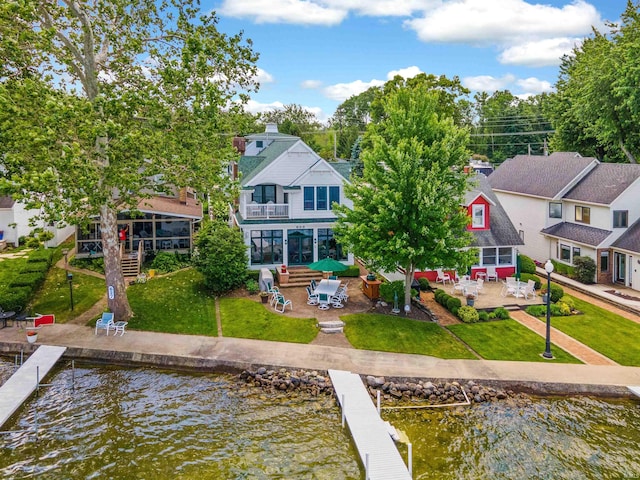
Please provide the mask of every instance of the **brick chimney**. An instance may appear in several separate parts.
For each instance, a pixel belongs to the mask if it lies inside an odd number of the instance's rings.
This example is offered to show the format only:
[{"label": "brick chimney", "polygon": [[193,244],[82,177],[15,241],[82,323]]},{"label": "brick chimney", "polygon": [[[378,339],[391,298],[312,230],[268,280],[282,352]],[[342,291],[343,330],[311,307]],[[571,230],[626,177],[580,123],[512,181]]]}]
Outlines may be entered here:
[{"label": "brick chimney", "polygon": [[246,150],[246,139],[243,137],[237,136],[233,138],[233,146],[240,154],[244,154]]}]

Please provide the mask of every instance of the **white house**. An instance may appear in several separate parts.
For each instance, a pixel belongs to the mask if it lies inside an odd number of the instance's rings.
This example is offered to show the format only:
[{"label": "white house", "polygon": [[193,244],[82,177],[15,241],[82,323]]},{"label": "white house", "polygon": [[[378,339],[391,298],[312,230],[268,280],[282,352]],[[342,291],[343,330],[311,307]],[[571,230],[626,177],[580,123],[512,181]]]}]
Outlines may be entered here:
[{"label": "white house", "polygon": [[257,269],[264,267],[273,268],[283,264],[289,266],[306,265],[323,258],[330,257],[353,265],[353,257],[345,252],[334,238],[332,227],[337,217],[332,210],[333,203],[352,205],[345,197],[343,186],[349,175],[351,164],[347,162],[328,162],[320,157],[298,137],[279,133],[275,124],[268,124],[264,133],[250,135],[243,139],[238,138],[233,142],[242,154],[234,170],[240,178],[241,191],[239,200],[232,217],[234,221],[243,231],[245,242],[249,250],[250,268]]},{"label": "white house", "polygon": [[571,265],[575,256],[589,256],[597,262],[597,281],[603,283],[617,283],[640,290],[640,243],[637,223],[640,217],[640,165],[600,163],[597,159],[582,157],[578,154],[565,152],[542,156],[520,155],[506,161],[489,177],[489,182],[524,241],[521,252],[541,262],[549,258]]},{"label": "white house", "polygon": [[11,196],[2,196],[0,199],[0,231],[2,231],[2,240],[8,243],[18,246],[20,237],[28,236],[36,227],[40,227],[47,231],[52,232],[54,236],[51,241],[45,242],[47,246],[55,247],[61,243],[74,233],[75,227],[68,225],[56,224],[47,224],[42,221],[34,218],[38,216],[39,212],[35,210],[28,210],[23,203],[15,201]]}]

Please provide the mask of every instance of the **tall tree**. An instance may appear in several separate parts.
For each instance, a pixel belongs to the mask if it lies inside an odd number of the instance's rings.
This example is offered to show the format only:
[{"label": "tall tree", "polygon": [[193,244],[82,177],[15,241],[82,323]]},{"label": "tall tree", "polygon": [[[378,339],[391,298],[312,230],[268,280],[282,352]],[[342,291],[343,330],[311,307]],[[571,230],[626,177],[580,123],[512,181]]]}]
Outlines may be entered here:
[{"label": "tall tree", "polygon": [[4,2],[0,7],[0,54],[4,56],[0,73],[0,112],[2,160],[1,188],[31,206],[43,209],[46,218],[83,224],[96,215],[100,219],[107,285],[113,287],[115,295],[109,298],[109,307],[120,320],[131,315],[119,262],[117,212],[135,209],[140,198],[186,186],[222,192],[227,185],[221,166],[233,154],[228,137],[219,137],[219,127],[227,122],[220,109],[234,110],[245,95],[235,91],[254,89],[256,55],[241,35],[227,36],[217,31],[215,14],[200,16],[193,0],[23,0]]},{"label": "tall tree", "polygon": [[321,125],[314,113],[297,104],[288,104],[280,109],[273,109],[267,112],[260,114],[259,120],[264,123],[274,123],[278,125],[279,132],[300,137],[308,145],[317,152],[319,147],[314,137],[315,133],[320,132]]},{"label": "tall tree", "polygon": [[555,126],[558,136],[557,142],[569,147],[573,145],[580,146],[586,141],[590,141],[594,150],[608,154],[605,160],[637,162],[640,151],[640,94],[637,89],[640,78],[640,66],[638,60],[638,49],[640,45],[640,7],[629,0],[626,9],[621,16],[620,25],[612,24],[609,36],[594,29],[594,36],[587,39],[573,51],[572,55],[564,57],[561,67],[561,75],[556,86],[558,108],[553,109]]},{"label": "tall tree", "polygon": [[378,124],[370,124],[366,133],[367,141],[361,155],[364,165],[363,177],[354,177],[351,184],[345,186],[345,195],[353,201],[353,208],[333,205],[338,217],[335,230],[340,242],[356,255],[366,259],[374,268],[393,271],[400,265],[406,272],[405,295],[405,310],[410,310],[410,288],[415,271],[440,267],[466,267],[473,263],[473,252],[463,249],[470,243],[470,235],[467,231],[468,217],[462,207],[464,195],[467,189],[467,175],[462,171],[469,158],[466,148],[469,133],[455,125],[452,119],[440,114],[440,97],[425,84],[412,87],[398,87],[380,100],[382,119]]},{"label": "tall tree", "polygon": [[376,93],[381,87],[372,87],[359,94],[350,97],[338,106],[329,123],[336,132],[337,137],[336,156],[339,158],[353,158],[351,154],[354,144],[364,131],[371,120],[370,112],[371,104],[375,97]]}]

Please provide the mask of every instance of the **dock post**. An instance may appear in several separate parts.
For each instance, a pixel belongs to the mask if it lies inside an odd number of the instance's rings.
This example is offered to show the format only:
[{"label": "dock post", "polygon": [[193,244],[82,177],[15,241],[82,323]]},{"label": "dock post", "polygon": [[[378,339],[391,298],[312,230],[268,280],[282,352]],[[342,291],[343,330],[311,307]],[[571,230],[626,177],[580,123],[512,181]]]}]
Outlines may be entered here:
[{"label": "dock post", "polygon": [[412,443],[408,443],[408,471],[411,478],[412,478]]},{"label": "dock post", "polygon": [[381,412],[381,403],[380,398],[381,400],[380,391],[381,390],[377,390],[377,411],[379,416]]},{"label": "dock post", "polygon": [[342,394],[342,403],[341,401],[342,407],[342,428],[344,428],[345,424],[345,396],[346,395]]}]

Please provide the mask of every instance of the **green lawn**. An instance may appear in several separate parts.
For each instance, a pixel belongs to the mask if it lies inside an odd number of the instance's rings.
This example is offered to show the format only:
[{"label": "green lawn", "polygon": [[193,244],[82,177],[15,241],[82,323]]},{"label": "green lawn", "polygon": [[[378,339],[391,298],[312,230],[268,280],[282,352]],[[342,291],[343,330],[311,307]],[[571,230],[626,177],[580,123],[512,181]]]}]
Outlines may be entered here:
[{"label": "green lawn", "polygon": [[418,321],[401,317],[378,314],[354,314],[340,317],[346,324],[344,329],[346,337],[355,348],[370,350],[428,355],[440,358],[453,359],[476,359],[474,355],[436,323]]},{"label": "green lawn", "polygon": [[78,273],[73,273],[73,289],[74,311],[70,311],[70,293],[69,284],[66,279],[66,271],[55,266],[50,269],[44,284],[35,296],[31,304],[30,311],[45,314],[52,313],[56,315],[56,322],[64,323],[90,309],[106,293],[106,287],[104,279]]},{"label": "green lawn", "polygon": [[544,359],[541,354],[545,349],[545,339],[530,330],[512,319],[468,324],[451,325],[446,327],[485,359],[490,360],[497,360],[569,363],[581,363],[580,361],[553,344],[551,349],[554,356],[553,360]]},{"label": "green lawn", "polygon": [[277,341],[297,343],[309,343],[316,337],[318,330],[316,326],[317,320],[306,318],[296,318],[289,316],[280,315],[269,310],[267,305],[243,298],[220,298],[220,311],[223,335],[227,337],[248,338],[262,340]]},{"label": "green lawn", "polygon": [[131,285],[127,291],[130,305],[136,315],[130,321],[128,327],[135,330],[141,330],[182,334],[204,335],[217,336],[217,330],[215,307],[215,300],[204,288],[202,275],[194,269],[185,269],[166,276],[149,279],[146,283]]},{"label": "green lawn", "polygon": [[11,259],[5,258],[0,261],[0,295],[4,293],[8,286],[8,285],[25,266],[27,261],[27,256]]},{"label": "green lawn", "polygon": [[640,324],[596,306],[573,297],[576,308],[583,314],[563,317],[551,317],[551,325],[556,328],[620,364],[630,366],[640,366]]}]

